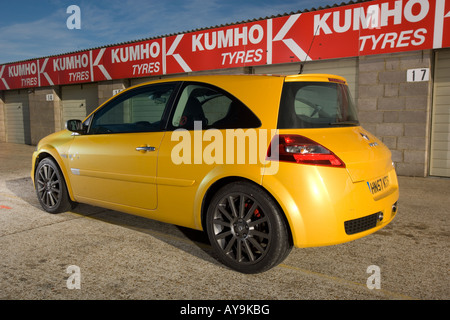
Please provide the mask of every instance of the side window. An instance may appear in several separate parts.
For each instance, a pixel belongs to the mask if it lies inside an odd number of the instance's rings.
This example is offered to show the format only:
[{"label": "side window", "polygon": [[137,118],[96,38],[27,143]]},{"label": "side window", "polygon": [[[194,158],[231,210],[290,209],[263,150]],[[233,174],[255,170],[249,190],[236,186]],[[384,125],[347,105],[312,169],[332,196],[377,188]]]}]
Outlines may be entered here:
[{"label": "side window", "polygon": [[219,88],[207,85],[195,83],[188,83],[183,89],[177,104],[171,122],[172,129],[183,128],[189,130],[194,130],[194,123],[201,124],[201,129],[207,129],[211,128],[222,129],[253,128],[258,128],[261,124],[260,120],[254,115],[252,111],[241,102],[234,97]]},{"label": "side window", "polygon": [[93,117],[89,132],[91,134],[120,133],[160,131],[164,112],[177,83],[169,83],[167,84],[159,84],[142,87],[118,97],[98,111]]}]

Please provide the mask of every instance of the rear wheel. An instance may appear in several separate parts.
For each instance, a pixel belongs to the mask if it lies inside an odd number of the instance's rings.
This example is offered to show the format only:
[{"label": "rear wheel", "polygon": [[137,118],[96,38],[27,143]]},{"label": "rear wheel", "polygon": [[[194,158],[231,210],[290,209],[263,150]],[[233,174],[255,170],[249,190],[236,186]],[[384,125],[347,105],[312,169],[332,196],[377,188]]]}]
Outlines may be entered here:
[{"label": "rear wheel", "polygon": [[65,182],[62,174],[57,164],[51,158],[46,158],[40,161],[36,169],[35,176],[35,185],[38,198],[39,201],[44,210],[50,213],[59,213],[68,211],[74,208],[75,204],[70,200]]},{"label": "rear wheel", "polygon": [[225,186],[216,193],[209,206],[206,219],[208,237],[220,260],[226,265],[240,272],[247,273],[256,273],[265,271],[281,263],[287,256],[292,248],[287,227],[279,208],[273,200],[264,190],[253,184],[246,182],[237,182]]}]

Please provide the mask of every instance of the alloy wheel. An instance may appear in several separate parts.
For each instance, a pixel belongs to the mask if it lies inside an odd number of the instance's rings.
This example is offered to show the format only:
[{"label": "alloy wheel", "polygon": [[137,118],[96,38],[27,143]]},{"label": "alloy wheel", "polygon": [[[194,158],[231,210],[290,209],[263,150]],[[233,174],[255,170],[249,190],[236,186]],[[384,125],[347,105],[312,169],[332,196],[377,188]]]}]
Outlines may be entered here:
[{"label": "alloy wheel", "polygon": [[240,264],[253,263],[257,262],[265,257],[271,242],[272,235],[270,222],[260,203],[252,197],[242,193],[236,193],[227,195],[221,199],[215,208],[213,222],[214,238],[217,243],[225,255],[230,259]]},{"label": "alloy wheel", "polygon": [[37,176],[37,188],[38,196],[42,204],[43,204],[50,209],[58,205],[61,199],[62,189],[62,185],[57,170],[48,164],[43,164],[39,169]]}]

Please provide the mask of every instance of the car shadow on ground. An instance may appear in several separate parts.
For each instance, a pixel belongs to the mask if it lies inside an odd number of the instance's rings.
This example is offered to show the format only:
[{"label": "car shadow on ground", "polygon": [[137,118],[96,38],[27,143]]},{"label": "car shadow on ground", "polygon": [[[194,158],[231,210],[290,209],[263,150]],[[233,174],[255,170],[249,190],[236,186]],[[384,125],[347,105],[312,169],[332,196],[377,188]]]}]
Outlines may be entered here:
[{"label": "car shadow on ground", "polygon": [[[88,218],[130,229],[134,231],[147,234],[170,245],[197,257],[223,267],[215,257],[208,238],[205,232],[161,222],[154,220],[121,212],[93,206],[85,204],[78,204],[72,211],[59,214],[65,216],[68,220],[80,218]],[[36,195],[31,178],[25,177],[6,181],[6,188],[16,197],[24,201],[29,205],[39,210],[42,210]]]}]

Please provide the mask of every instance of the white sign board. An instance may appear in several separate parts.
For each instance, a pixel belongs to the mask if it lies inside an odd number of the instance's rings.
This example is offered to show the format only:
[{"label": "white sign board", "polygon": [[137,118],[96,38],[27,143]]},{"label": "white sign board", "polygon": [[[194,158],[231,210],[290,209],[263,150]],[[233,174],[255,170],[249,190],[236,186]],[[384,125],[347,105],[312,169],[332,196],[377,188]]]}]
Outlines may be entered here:
[{"label": "white sign board", "polygon": [[407,70],[407,82],[416,82],[429,81],[430,77],[430,69],[428,68],[420,68],[418,69],[411,69]]}]

